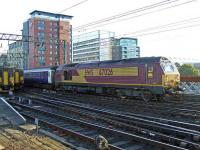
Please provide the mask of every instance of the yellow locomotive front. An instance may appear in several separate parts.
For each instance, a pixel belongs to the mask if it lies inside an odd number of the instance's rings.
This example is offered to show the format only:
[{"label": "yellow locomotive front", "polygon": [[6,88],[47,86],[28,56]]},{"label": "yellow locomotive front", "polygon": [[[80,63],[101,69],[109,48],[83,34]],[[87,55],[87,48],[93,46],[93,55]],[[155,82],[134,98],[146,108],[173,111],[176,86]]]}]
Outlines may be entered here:
[{"label": "yellow locomotive front", "polygon": [[161,63],[161,67],[163,70],[164,74],[162,76],[162,84],[165,88],[165,89],[169,91],[174,92],[178,91],[180,82],[180,76],[179,72],[177,68],[172,62],[167,59],[165,61],[164,59]]},{"label": "yellow locomotive front", "polygon": [[14,84],[15,88],[16,89],[21,89],[23,87],[24,81],[23,74],[23,70],[21,69],[15,69],[14,74],[14,82],[15,86]]},{"label": "yellow locomotive front", "polygon": [[0,68],[0,92],[6,92],[10,90],[14,90],[14,78],[13,69],[9,68]]}]

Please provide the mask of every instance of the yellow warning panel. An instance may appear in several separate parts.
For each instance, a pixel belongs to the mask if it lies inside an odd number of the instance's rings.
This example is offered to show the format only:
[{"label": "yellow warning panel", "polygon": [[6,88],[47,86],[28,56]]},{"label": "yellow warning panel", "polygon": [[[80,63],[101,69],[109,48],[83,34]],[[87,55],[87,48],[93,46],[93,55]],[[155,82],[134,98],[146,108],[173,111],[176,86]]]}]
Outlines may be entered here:
[{"label": "yellow warning panel", "polygon": [[15,83],[19,83],[19,72],[15,72]]},{"label": "yellow warning panel", "polygon": [[8,75],[8,71],[3,71],[3,83],[4,85],[8,85],[8,80],[9,82]]}]

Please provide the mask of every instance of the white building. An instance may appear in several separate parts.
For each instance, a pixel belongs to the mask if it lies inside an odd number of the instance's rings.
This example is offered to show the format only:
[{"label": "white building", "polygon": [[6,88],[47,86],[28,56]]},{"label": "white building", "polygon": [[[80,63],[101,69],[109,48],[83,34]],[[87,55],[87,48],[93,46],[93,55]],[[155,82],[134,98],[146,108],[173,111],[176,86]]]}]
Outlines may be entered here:
[{"label": "white building", "polygon": [[88,33],[82,34],[74,37],[73,40],[73,48],[72,57],[73,63],[85,62],[92,61],[97,61],[112,60],[112,50],[115,33],[113,32],[105,31],[97,30],[99,31],[95,31]]}]

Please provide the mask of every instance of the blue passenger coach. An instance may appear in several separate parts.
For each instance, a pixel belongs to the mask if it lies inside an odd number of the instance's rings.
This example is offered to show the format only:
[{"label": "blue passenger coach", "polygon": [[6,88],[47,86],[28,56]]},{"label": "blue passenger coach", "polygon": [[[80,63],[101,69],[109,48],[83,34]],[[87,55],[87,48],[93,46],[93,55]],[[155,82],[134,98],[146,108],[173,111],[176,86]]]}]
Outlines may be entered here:
[{"label": "blue passenger coach", "polygon": [[50,68],[44,68],[24,70],[24,84],[28,86],[31,85],[31,86],[34,85],[37,87],[43,85],[51,87],[54,82],[55,68],[53,67]]}]

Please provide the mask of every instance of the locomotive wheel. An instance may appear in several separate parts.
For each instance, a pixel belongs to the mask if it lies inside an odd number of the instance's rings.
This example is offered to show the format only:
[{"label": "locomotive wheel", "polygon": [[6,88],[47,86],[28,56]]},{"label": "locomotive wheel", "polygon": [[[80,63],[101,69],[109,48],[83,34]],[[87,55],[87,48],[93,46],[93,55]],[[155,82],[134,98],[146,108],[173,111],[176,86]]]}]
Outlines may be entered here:
[{"label": "locomotive wheel", "polygon": [[146,91],[142,93],[141,96],[144,101],[147,102],[151,101],[152,97],[152,96],[151,92],[148,92]]}]

